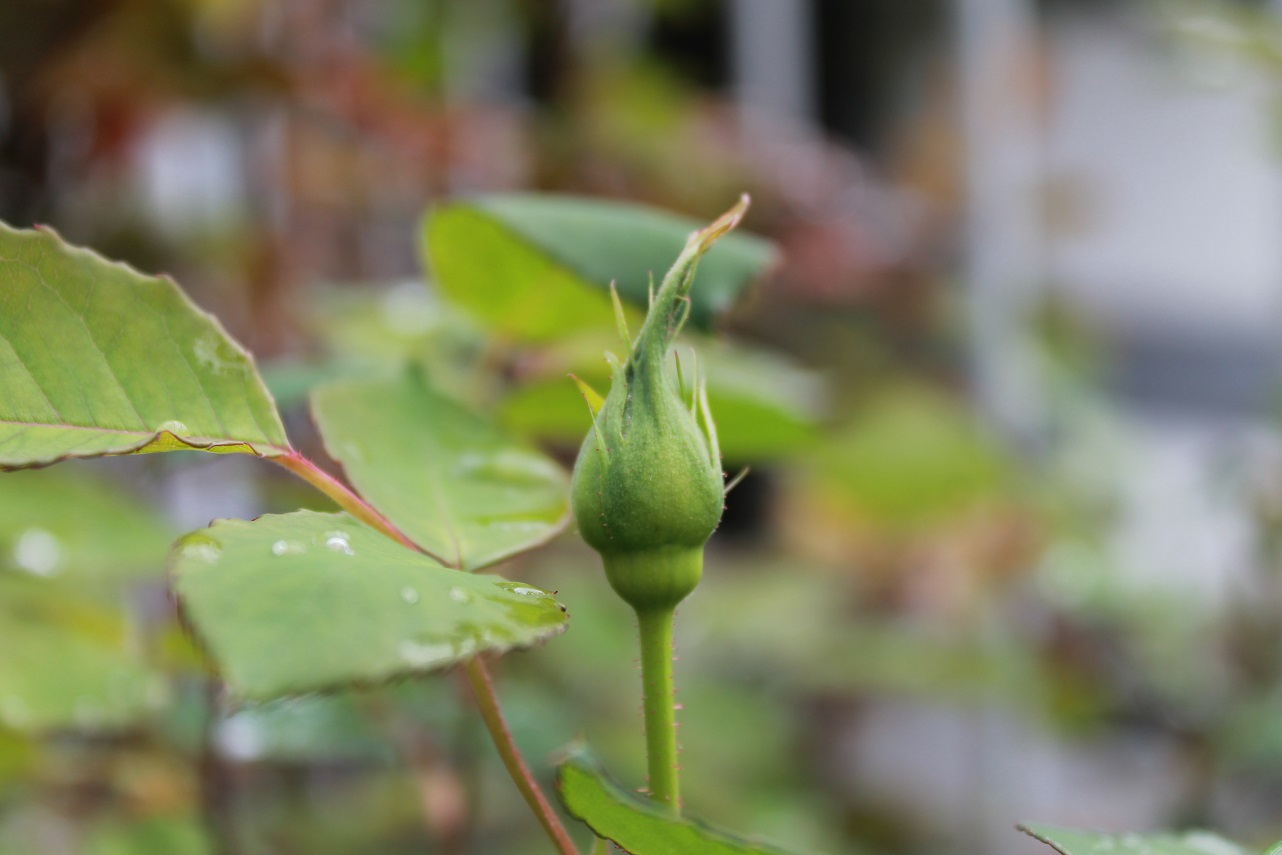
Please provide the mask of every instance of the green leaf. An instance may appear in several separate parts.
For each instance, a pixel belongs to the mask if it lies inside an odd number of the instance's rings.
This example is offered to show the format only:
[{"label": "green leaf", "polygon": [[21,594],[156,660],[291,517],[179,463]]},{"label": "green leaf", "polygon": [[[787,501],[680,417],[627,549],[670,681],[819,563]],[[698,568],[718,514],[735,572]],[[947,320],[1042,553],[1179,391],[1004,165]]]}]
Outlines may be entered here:
[{"label": "green leaf", "polygon": [[0,390],[0,469],[46,465],[63,459],[186,449],[278,456],[289,448],[277,411],[247,354],[212,317],[197,309],[170,278],[146,276],[85,249],[71,247],[50,230],[19,231],[0,224]]},{"label": "green leaf", "polygon": [[432,390],[416,374],[406,373],[397,379],[367,382],[339,382],[318,389],[313,398],[313,411],[330,455],[341,462],[349,478],[362,495],[421,547],[450,566],[471,570],[490,565],[544,542],[562,530],[568,519],[568,478],[553,460],[515,441],[484,420]]},{"label": "green leaf", "polygon": [[1018,828],[1038,840],[1047,844],[1062,855],[1251,855],[1252,851],[1209,832],[1193,831],[1180,834],[1159,833],[1147,834],[1113,834],[1077,831],[1039,824],[1026,824]]},{"label": "green leaf", "polygon": [[774,855],[785,855],[784,850],[733,836],[688,819],[674,817],[666,811],[626,790],[610,779],[591,754],[580,748],[572,751],[558,768],[557,788],[562,802],[570,814],[583,821],[600,837],[612,841],[633,855]]},{"label": "green leaf", "polygon": [[443,567],[421,554],[405,548],[346,515],[302,511],[265,516],[253,521],[221,520],[178,541],[171,559],[175,587],[186,618],[219,667],[234,694],[259,701],[444,668],[480,653],[526,647],[562,632],[568,621],[563,608],[545,592],[491,576],[472,575]]},{"label": "green leaf", "polygon": [[825,444],[815,446],[807,467],[805,486],[838,511],[845,526],[852,518],[906,529],[932,525],[999,497],[1010,487],[1011,467],[997,442],[983,431],[973,415],[955,401],[931,391],[910,389],[897,391],[867,404],[856,422]]},{"label": "green leaf", "polygon": [[470,349],[483,343],[481,332],[461,313],[425,287],[419,279],[393,282],[351,283],[345,287],[322,287],[314,289],[307,305],[304,321],[307,329],[334,356],[367,364],[394,364],[428,350],[436,356],[453,349]]},{"label": "green leaf", "polygon": [[[682,250],[688,235],[705,224],[640,205],[595,199],[530,194],[488,196],[438,207],[429,215],[424,229],[428,262],[442,293],[504,335],[527,340],[548,340],[571,330],[614,325],[608,287],[613,280],[621,297],[639,308],[647,306],[651,275],[660,278]],[[700,263],[689,322],[706,329],[773,260],[776,254],[770,243],[745,234],[727,235]]]},{"label": "green leaf", "polygon": [[8,569],[39,576],[69,576],[84,580],[113,579],[159,575],[174,533],[134,496],[82,471],[72,470],[40,472],[25,471],[0,474],[0,570]]},{"label": "green leaf", "polygon": [[119,615],[77,598],[62,587],[41,581],[9,578],[0,587],[0,697],[0,724],[18,731],[35,732],[69,728],[112,730],[127,726],[165,702],[168,693],[162,678],[146,666],[131,646],[128,629]]}]

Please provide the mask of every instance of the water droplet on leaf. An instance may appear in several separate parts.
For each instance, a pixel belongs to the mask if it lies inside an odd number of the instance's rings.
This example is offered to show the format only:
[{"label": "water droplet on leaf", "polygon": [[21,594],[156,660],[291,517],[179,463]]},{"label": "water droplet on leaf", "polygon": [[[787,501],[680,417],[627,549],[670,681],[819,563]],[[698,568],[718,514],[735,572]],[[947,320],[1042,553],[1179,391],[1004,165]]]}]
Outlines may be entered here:
[{"label": "water droplet on leaf", "polygon": [[184,538],[180,543],[179,548],[181,557],[201,560],[210,563],[217,561],[221,555],[221,545],[211,538],[197,533],[193,533]]},{"label": "water droplet on leaf", "polygon": [[459,586],[452,586],[448,594],[449,598],[456,603],[465,604],[472,602],[473,596],[469,591]]},{"label": "water droplet on leaf", "polygon": [[420,600],[420,596],[417,590],[409,586],[402,588],[401,595],[402,600],[408,604],[417,604]]},{"label": "water droplet on leaf", "polygon": [[328,549],[348,555],[354,555],[355,552],[350,543],[349,537],[345,532],[338,531],[328,533],[326,538],[325,545]]},{"label": "water droplet on leaf", "polygon": [[451,645],[440,643],[422,643],[407,639],[398,644],[398,651],[400,658],[412,667],[425,667],[441,663],[453,657],[454,651]]}]

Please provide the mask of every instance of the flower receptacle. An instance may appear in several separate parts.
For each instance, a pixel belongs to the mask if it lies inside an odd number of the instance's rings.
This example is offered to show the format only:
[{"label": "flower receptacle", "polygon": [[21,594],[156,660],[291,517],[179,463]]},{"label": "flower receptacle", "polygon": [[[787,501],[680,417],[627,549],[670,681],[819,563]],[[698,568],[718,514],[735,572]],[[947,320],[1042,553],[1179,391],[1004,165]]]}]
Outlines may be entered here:
[{"label": "flower receptacle", "polygon": [[638,613],[672,610],[694,590],[701,578],[703,565],[703,548],[670,546],[642,552],[603,554],[603,562],[608,581],[616,593]]}]

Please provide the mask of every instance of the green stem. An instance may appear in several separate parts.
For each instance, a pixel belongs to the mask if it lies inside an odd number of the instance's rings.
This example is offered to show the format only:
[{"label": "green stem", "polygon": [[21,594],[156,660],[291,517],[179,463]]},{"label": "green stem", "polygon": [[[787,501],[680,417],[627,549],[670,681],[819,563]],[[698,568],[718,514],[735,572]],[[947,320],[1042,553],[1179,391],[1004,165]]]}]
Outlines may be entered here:
[{"label": "green stem", "polygon": [[664,546],[651,550],[602,555],[608,581],[617,594],[633,607],[638,619],[643,687],[643,703],[651,799],[676,816],[681,811],[673,681],[673,623],[676,606],[693,591],[702,574],[702,547]]},{"label": "green stem", "polygon": [[640,641],[650,798],[664,805],[675,815],[680,814],[679,778],[674,698],[672,633],[674,608],[657,608],[637,611]]},{"label": "green stem", "polygon": [[[525,763],[504,721],[492,680],[482,660],[476,657],[467,662],[465,666],[481,715],[509,774],[561,855],[579,855],[568,834]],[[408,548],[431,555],[416,544],[385,517],[339,480],[296,451],[272,459],[315,487],[357,518]]]}]

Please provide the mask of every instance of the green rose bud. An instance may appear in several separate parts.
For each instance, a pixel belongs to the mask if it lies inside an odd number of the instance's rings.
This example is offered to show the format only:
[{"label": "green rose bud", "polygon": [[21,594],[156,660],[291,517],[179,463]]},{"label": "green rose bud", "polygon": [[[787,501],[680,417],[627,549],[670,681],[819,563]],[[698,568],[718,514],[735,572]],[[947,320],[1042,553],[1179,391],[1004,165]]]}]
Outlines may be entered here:
[{"label": "green rose bud", "polygon": [[[749,204],[746,195],[733,209],[706,228],[693,234],[652,300],[645,322],[624,364],[612,357],[613,383],[579,452],[573,475],[572,503],[581,536],[602,555],[608,579],[617,593],[638,611],[673,608],[695,588],[701,575],[703,546],[718,526],[723,508],[724,486],[719,448],[703,385],[695,382],[685,395],[669,358],[673,341],[689,316],[689,295],[698,259],[718,238],[737,225]],[[626,330],[616,298],[621,329]]]}]

